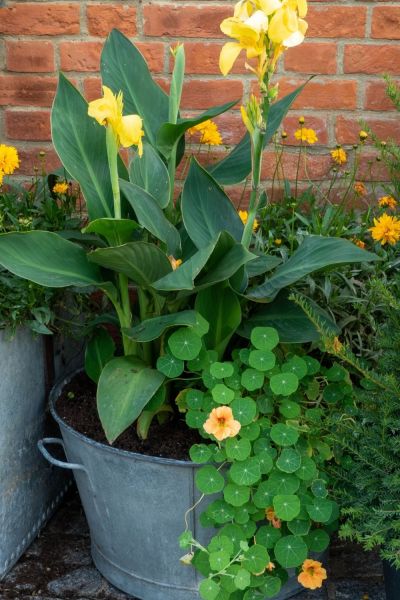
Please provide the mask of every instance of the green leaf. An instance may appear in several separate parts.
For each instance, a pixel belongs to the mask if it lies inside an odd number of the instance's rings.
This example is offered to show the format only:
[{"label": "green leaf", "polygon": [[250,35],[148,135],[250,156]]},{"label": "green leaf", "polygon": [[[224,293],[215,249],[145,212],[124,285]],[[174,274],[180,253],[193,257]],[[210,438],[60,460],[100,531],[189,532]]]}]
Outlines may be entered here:
[{"label": "green leaf", "polygon": [[55,233],[44,231],[31,231],[0,234],[0,264],[19,277],[32,281],[42,286],[57,288],[72,286],[82,287],[89,286],[98,286],[103,283],[98,268],[90,263],[84,250],[78,245],[64,239]]},{"label": "green leaf", "polygon": [[254,288],[248,293],[248,297],[253,300],[262,301],[273,300],[280,290],[296,282],[311,273],[334,265],[367,262],[378,260],[377,255],[361,249],[351,242],[341,238],[326,237],[311,235],[306,237],[300,246],[284,264],[277,268],[273,276],[261,285]]},{"label": "green leaf", "polygon": [[240,568],[236,574],[234,578],[234,584],[236,588],[240,590],[244,590],[249,587],[251,579],[250,574],[246,569]]},{"label": "green leaf", "polygon": [[234,463],[231,467],[229,471],[230,476],[233,482],[239,485],[250,486],[248,485],[253,485],[261,478],[260,466],[256,458],[252,457],[240,462]]},{"label": "green leaf", "polygon": [[231,402],[231,406],[234,418],[239,421],[242,426],[248,425],[255,419],[257,412],[257,406],[255,401],[248,397],[242,398],[236,398]]},{"label": "green leaf", "polygon": [[177,124],[169,123],[171,122],[165,123],[160,127],[157,137],[157,146],[161,153],[168,159],[169,159],[174,148],[188,129],[205,121],[213,118],[225,112],[233,107],[237,103],[237,99],[233,101],[210,109],[198,116],[179,120]]},{"label": "green leaf", "polygon": [[263,571],[269,562],[270,558],[266,548],[260,544],[257,543],[249,548],[244,554],[244,558],[242,563],[245,568],[252,573],[259,573]]},{"label": "green leaf", "polygon": [[[226,158],[214,165],[209,170],[217,181],[222,185],[236,184],[242,181],[248,176],[251,171],[251,146],[250,137],[247,132],[239,143],[230,153]],[[267,130],[264,142],[266,146],[279,127],[283,119],[291,105],[302,90],[305,84],[304,84],[280,100],[272,104],[269,110]]]},{"label": "green leaf", "polygon": [[82,231],[84,233],[95,233],[105,237],[110,246],[118,246],[128,242],[131,242],[133,237],[133,232],[139,228],[139,225],[134,221],[130,219],[100,218],[89,223]]},{"label": "green leaf", "polygon": [[266,576],[263,582],[261,589],[266,598],[272,598],[278,594],[281,589],[282,583],[280,578],[276,576]]},{"label": "green leaf", "polygon": [[204,336],[203,340],[206,348],[214,348],[218,353],[221,358],[232,336],[235,332],[241,322],[242,314],[240,302],[236,294],[224,282],[199,291],[196,297],[195,306],[196,310],[209,322],[210,326],[208,333]]},{"label": "green leaf", "polygon": [[273,425],[270,432],[271,438],[277,445],[285,447],[295,445],[299,437],[299,434],[297,430],[289,426],[280,423]]},{"label": "green leaf", "polygon": [[300,357],[295,355],[281,366],[282,373],[292,373],[296,375],[299,380],[305,377],[308,371],[307,367],[307,363]]},{"label": "green leaf", "polygon": [[249,355],[249,363],[251,367],[257,370],[262,371],[269,371],[274,367],[276,362],[276,358],[274,353],[270,351],[256,350],[252,350]]},{"label": "green leaf", "polygon": [[253,496],[253,502],[257,508],[262,508],[266,509],[272,505],[272,499],[273,495],[270,490],[267,484],[267,481],[262,481],[258,486],[256,491]]},{"label": "green leaf", "polygon": [[[268,549],[273,549],[276,543],[282,536],[280,529],[275,528],[271,526],[267,526],[263,525],[259,529],[256,535],[256,540],[257,544],[261,544]],[[267,505],[271,507],[271,504]]]},{"label": "green leaf", "polygon": [[149,143],[143,142],[143,154],[141,158],[137,153],[130,164],[129,168],[130,182],[143,189],[156,200],[160,208],[163,209],[167,207],[169,202],[169,198],[170,180],[168,171],[163,161],[155,149]]},{"label": "green leaf", "polygon": [[301,457],[300,453],[296,450],[292,448],[284,448],[281,453],[276,462],[276,465],[278,469],[286,473],[293,473],[299,469],[301,465]]},{"label": "green leaf", "polygon": [[223,379],[232,376],[234,373],[234,367],[232,363],[228,362],[214,362],[210,367],[210,371],[212,376],[218,379]]},{"label": "green leaf", "polygon": [[273,471],[270,475],[268,479],[265,484],[265,491],[273,496],[280,494],[295,494],[298,490],[300,486],[300,482],[297,476],[291,474],[287,474],[277,471]]},{"label": "green leaf", "polygon": [[285,399],[280,403],[279,408],[280,413],[287,419],[295,419],[300,416],[301,412],[301,408],[297,403],[287,399]]},{"label": "green leaf", "polygon": [[210,552],[223,551],[232,556],[234,553],[234,544],[232,540],[226,535],[218,534],[213,537],[208,545],[208,549]]},{"label": "green leaf", "polygon": [[308,513],[313,521],[321,523],[325,523],[328,522],[331,516],[333,508],[333,505],[331,501],[326,499],[320,498],[315,498],[312,504],[308,504],[306,507]]},{"label": "green leaf", "polygon": [[111,88],[116,93],[123,91],[124,114],[139,114],[142,118],[146,138],[154,147],[156,140],[156,135],[162,124],[168,121],[168,97],[165,93],[153,80],[145,60],[137,48],[118,30],[114,29],[108,37],[103,49],[101,57],[101,72],[103,84]]},{"label": "green leaf", "polygon": [[223,551],[210,552],[209,558],[211,569],[218,572],[218,571],[222,570],[228,566],[230,562],[230,556],[227,552]]},{"label": "green leaf", "polygon": [[100,419],[108,440],[111,444],[126,429],[134,422],[164,381],[164,376],[159,372],[147,367],[142,361],[132,356],[125,356],[114,359],[107,363],[102,372],[99,381],[97,391],[97,405]]},{"label": "green leaf", "polygon": [[208,513],[214,521],[218,524],[224,524],[233,520],[234,516],[234,508],[228,504],[223,500],[216,500],[210,504],[207,510]]},{"label": "green leaf", "polygon": [[275,558],[282,567],[286,569],[300,566],[307,558],[308,550],[307,546],[301,537],[291,535],[282,537],[278,540],[274,548]]},{"label": "green leaf", "polygon": [[192,409],[198,410],[202,409],[204,405],[205,395],[202,391],[195,389],[188,389],[186,394],[186,398],[187,406]]},{"label": "green leaf", "polygon": [[236,438],[227,438],[225,446],[227,457],[232,460],[237,461],[241,461],[245,460],[250,457],[251,451],[251,444],[249,440],[245,439],[240,439]]},{"label": "green leaf", "polygon": [[[249,391],[254,391],[259,389],[263,387],[264,381],[264,374],[261,372],[254,369],[248,369],[244,370],[241,376],[241,383],[244,388]],[[249,358],[250,361],[250,355]]]},{"label": "green leaf", "polygon": [[311,490],[313,494],[315,497],[324,498],[327,496],[328,492],[327,490],[325,481],[321,479],[317,479],[312,482],[311,486]]},{"label": "green leaf", "polygon": [[192,159],[188,175],[183,189],[181,206],[184,225],[193,243],[200,249],[208,245],[223,231],[229,232],[235,241],[240,242],[243,232],[243,224],[237,212],[223,190],[209,174],[199,164],[196,160]]},{"label": "green leaf", "polygon": [[224,477],[221,474],[214,466],[204,466],[197,471],[195,475],[195,481],[196,485],[200,492],[207,495],[217,493],[222,491],[224,487],[225,483]]},{"label": "green leaf", "polygon": [[180,548],[184,549],[189,548],[191,544],[193,539],[193,535],[191,531],[184,531],[179,537],[179,544]]},{"label": "green leaf", "polygon": [[158,357],[156,364],[157,370],[159,371],[167,377],[171,379],[178,377],[183,373],[184,369],[184,362],[167,352],[167,353],[163,355]]},{"label": "green leaf", "polygon": [[273,499],[273,505],[277,518],[287,521],[291,521],[299,515],[300,511],[300,499],[295,495],[276,495]]},{"label": "green leaf", "polygon": [[111,336],[105,328],[101,327],[96,330],[94,335],[90,340],[87,345],[85,353],[85,370],[88,376],[96,383],[98,382],[101,372],[106,364],[113,358],[115,351],[115,344]]},{"label": "green leaf", "polygon": [[219,404],[223,405],[227,405],[231,403],[235,395],[234,391],[229,388],[224,384],[219,383],[214,386],[212,390],[212,394],[213,400]]},{"label": "green leaf", "polygon": [[100,125],[92,118],[88,116],[88,104],[77,89],[60,73],[58,87],[51,114],[52,139],[56,150],[64,166],[74,180],[78,181],[84,195],[90,220],[113,216],[113,199],[106,147],[106,128]]},{"label": "green leaf", "polygon": [[204,444],[195,444],[190,448],[189,452],[191,460],[195,463],[202,463],[209,462],[212,456],[212,449],[208,445]]},{"label": "green leaf", "polygon": [[294,393],[298,389],[299,381],[297,376],[293,373],[289,372],[279,373],[271,376],[269,384],[272,391],[275,395],[289,396]]},{"label": "green leaf", "polygon": [[207,417],[202,411],[196,410],[188,410],[185,416],[186,423],[190,428],[195,429],[202,429]]},{"label": "green leaf", "polygon": [[306,537],[305,540],[311,552],[324,552],[328,547],[330,542],[330,538],[329,534],[325,531],[321,529],[312,530]]},{"label": "green leaf", "polygon": [[159,338],[168,328],[179,326],[187,326],[193,328],[201,334],[206,333],[209,328],[208,324],[199,313],[193,310],[186,310],[180,312],[156,317],[143,321],[138,325],[130,329],[124,329],[125,336],[140,342],[148,342]]},{"label": "green leaf", "polygon": [[305,520],[301,519],[294,519],[286,524],[290,532],[295,535],[307,535],[309,531],[311,526],[311,522],[309,519]]},{"label": "green leaf", "polygon": [[148,286],[153,282],[173,270],[167,256],[156,245],[145,242],[138,241],[125,244],[121,246],[97,249],[88,255],[89,260],[111,270],[123,273],[128,276],[131,280],[142,286]]},{"label": "green leaf", "polygon": [[181,240],[177,230],[165,216],[157,201],[147,192],[135,184],[120,179],[120,187],[122,192],[135,212],[138,221],[143,227],[157,238],[166,244],[168,254],[176,257],[180,256],[181,250]]},{"label": "green leaf", "polygon": [[248,277],[252,277],[261,275],[268,271],[272,270],[274,268],[279,265],[282,261],[281,257],[274,256],[262,255],[258,256],[246,266],[246,272]]},{"label": "green leaf", "polygon": [[183,360],[192,360],[197,357],[201,349],[202,345],[201,337],[197,335],[194,331],[188,328],[180,328],[173,333],[168,339],[168,345],[171,352],[176,358]]},{"label": "green leaf", "polygon": [[311,479],[316,476],[317,470],[316,465],[314,461],[310,458],[306,456],[302,456],[301,465],[296,474],[299,478],[306,481]]},{"label": "green leaf", "polygon": [[217,584],[214,580],[210,579],[205,579],[200,582],[199,589],[200,596],[204,600],[216,600],[221,588],[219,584]]},{"label": "green leaf", "polygon": [[256,454],[256,457],[259,462],[260,466],[260,469],[262,474],[267,474],[272,470],[273,466],[273,460],[270,454],[267,450],[265,450]]},{"label": "green leaf", "polygon": [[233,506],[237,507],[241,506],[245,504],[249,501],[250,495],[250,488],[246,486],[239,486],[232,483],[228,483],[224,489],[224,498],[227,503]]},{"label": "green leaf", "polygon": [[251,332],[250,338],[253,345],[256,349],[264,351],[269,351],[275,348],[279,343],[279,334],[275,328],[262,326],[263,327],[254,327]]}]

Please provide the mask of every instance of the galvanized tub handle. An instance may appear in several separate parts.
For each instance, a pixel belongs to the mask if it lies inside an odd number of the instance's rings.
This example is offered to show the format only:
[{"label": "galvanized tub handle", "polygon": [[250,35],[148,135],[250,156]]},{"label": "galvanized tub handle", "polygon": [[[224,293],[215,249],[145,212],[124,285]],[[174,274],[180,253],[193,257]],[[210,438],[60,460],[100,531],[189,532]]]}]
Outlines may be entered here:
[{"label": "galvanized tub handle", "polygon": [[47,461],[56,466],[67,469],[81,470],[87,473],[86,468],[82,465],[74,463],[70,463],[58,460],[51,455],[46,448],[46,444],[53,444],[60,445],[65,452],[65,447],[62,439],[58,438],[44,438],[38,441],[37,446],[41,453]]}]

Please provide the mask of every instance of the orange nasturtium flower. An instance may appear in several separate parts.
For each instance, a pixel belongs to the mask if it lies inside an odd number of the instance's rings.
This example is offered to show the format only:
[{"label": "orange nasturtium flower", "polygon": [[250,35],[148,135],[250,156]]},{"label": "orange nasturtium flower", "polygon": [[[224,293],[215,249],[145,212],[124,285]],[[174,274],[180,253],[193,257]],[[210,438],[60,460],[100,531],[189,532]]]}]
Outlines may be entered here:
[{"label": "orange nasturtium flower", "polygon": [[327,579],[327,575],[326,571],[322,566],[321,562],[310,559],[306,559],[303,564],[301,573],[298,576],[298,580],[300,584],[304,587],[308,589],[314,590],[322,587],[322,582]]},{"label": "orange nasturtium flower", "polygon": [[374,226],[368,229],[371,233],[372,237],[375,241],[380,241],[381,245],[389,244],[394,246],[400,239],[400,219],[391,216],[385,213],[378,218],[379,219],[374,218]]},{"label": "orange nasturtium flower", "polygon": [[118,95],[114,95],[111,89],[103,85],[103,98],[95,100],[89,103],[88,108],[88,115],[95,118],[100,125],[111,126],[116,139],[117,145],[127,148],[133,145],[138,147],[139,156],[142,156],[143,150],[142,138],[144,134],[141,117],[137,115],[129,115],[123,116],[123,95],[121,90]]},{"label": "orange nasturtium flower", "polygon": [[[248,220],[248,211],[244,210],[240,210],[239,209],[238,214],[244,225],[246,225],[246,224]],[[259,222],[255,218],[253,225],[253,231],[254,231],[258,228],[259,224]]]},{"label": "orange nasturtium flower", "polygon": [[270,561],[267,565],[266,569],[270,572],[272,572],[276,567],[276,565],[272,562]]},{"label": "orange nasturtium flower", "polygon": [[318,138],[315,131],[313,130],[314,129],[301,127],[301,128],[295,131],[294,135],[297,140],[300,140],[306,142],[310,144],[313,144],[318,141]]},{"label": "orange nasturtium flower", "polygon": [[227,438],[236,436],[239,432],[241,428],[241,424],[236,420],[233,417],[232,409],[227,406],[220,406],[213,409],[203,426],[204,430],[209,434],[213,435],[219,442]]},{"label": "orange nasturtium flower", "polygon": [[279,529],[280,529],[282,525],[280,519],[276,517],[275,511],[274,511],[273,507],[268,507],[270,508],[265,509],[265,512],[266,518],[271,524],[274,528]]},{"label": "orange nasturtium flower", "polygon": [[366,243],[358,238],[353,238],[352,242],[357,246],[362,249],[365,249]]},{"label": "orange nasturtium flower", "polygon": [[347,159],[347,155],[344,149],[340,146],[338,146],[335,150],[331,150],[331,156],[333,161],[340,165],[346,163]]},{"label": "orange nasturtium flower", "polygon": [[389,209],[393,210],[397,207],[397,202],[393,196],[389,195],[385,196],[384,196],[379,199],[378,203],[380,207],[385,207],[386,205]]}]

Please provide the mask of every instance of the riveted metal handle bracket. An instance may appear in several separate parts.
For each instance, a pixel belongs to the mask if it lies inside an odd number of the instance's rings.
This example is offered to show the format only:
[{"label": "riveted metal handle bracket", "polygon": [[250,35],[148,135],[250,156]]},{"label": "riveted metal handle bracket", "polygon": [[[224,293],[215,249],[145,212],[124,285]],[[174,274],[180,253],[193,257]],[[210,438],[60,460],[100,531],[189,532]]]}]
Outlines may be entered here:
[{"label": "riveted metal handle bracket", "polygon": [[83,465],[62,461],[55,458],[50,454],[46,448],[46,444],[52,444],[61,446],[65,452],[65,447],[62,439],[58,438],[44,438],[39,440],[37,444],[39,450],[46,460],[52,464],[61,468],[77,470],[81,470],[87,473],[86,469]]}]

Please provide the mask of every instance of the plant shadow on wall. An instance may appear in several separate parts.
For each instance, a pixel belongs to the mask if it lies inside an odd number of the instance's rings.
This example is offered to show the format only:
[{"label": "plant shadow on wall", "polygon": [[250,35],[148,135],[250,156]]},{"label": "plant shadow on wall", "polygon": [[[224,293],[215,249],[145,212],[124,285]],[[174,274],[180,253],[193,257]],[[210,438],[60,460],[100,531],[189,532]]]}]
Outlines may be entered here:
[{"label": "plant shadow on wall", "polygon": [[[286,4],[277,2],[237,3],[234,17],[223,21],[222,30],[237,41],[225,44],[220,61],[223,73],[228,73],[241,50],[246,51],[259,87],[259,98],[252,96],[241,111],[248,133],[226,157],[207,171],[192,157],[180,196],[174,201],[176,170],[184,155],[185,132],[235,107],[237,99],[192,118],[179,117],[185,60],[183,45],[173,49],[174,66],[169,97],[156,85],[140,52],[115,29],[106,40],[101,59],[103,97],[88,104],[71,83],[61,74],[52,113],[53,142],[66,170],[80,185],[86,201],[89,220],[80,240],[70,241],[47,231],[13,232],[0,235],[0,262],[15,274],[45,286],[99,289],[107,298],[114,313],[99,315],[86,351],[86,370],[97,385],[97,408],[107,439],[111,445],[134,422],[139,437],[147,438],[153,420],[167,424],[170,417],[180,418],[180,392],[193,389],[210,362],[223,364],[225,354],[248,345],[254,328],[275,324],[281,343],[300,343],[318,340],[318,331],[301,308],[286,296],[291,287],[309,274],[335,265],[375,261],[377,256],[342,238],[308,235],[287,260],[256,247],[254,225],[262,197],[259,186],[263,151],[302,88],[277,101],[277,86],[270,83],[278,59],[285,48],[303,41],[305,29],[306,0]],[[253,427],[253,433],[242,442],[250,453],[247,459],[261,471],[263,460],[282,465],[285,457],[309,466],[317,479],[316,464],[305,461],[305,445],[295,446],[307,427],[296,419],[297,408],[293,405],[276,431],[289,435],[293,448],[286,448],[281,437],[274,440],[271,456],[264,450],[259,457],[251,442],[270,435],[269,411],[261,418],[264,428]],[[283,516],[288,501],[287,522],[302,514],[307,521],[329,522],[334,505],[317,493],[303,501],[295,495],[302,479],[296,477],[296,490],[270,488],[271,502],[265,507],[250,503],[256,519],[269,508]],[[300,568],[299,581],[308,587],[321,585],[325,570],[307,558],[309,549],[326,544],[326,535],[318,543],[311,527],[290,532],[299,550],[291,560],[283,559],[285,542],[276,541],[282,551],[268,554],[280,564],[279,588],[284,581],[286,567]],[[235,563],[248,560],[234,591],[220,594],[233,600],[257,598],[254,580],[269,552],[260,540],[254,539],[249,524],[242,555],[235,552]],[[244,224],[223,188],[250,175],[252,183],[248,213]],[[217,394],[221,385],[240,399],[249,385],[245,376],[239,387],[214,382],[207,406],[212,411],[225,406]],[[251,430],[248,413],[238,401],[226,413],[246,431]],[[199,590],[204,600],[214,600],[220,593],[214,574]],[[111,320],[119,325],[121,352],[105,326]],[[120,148],[137,146],[127,169],[120,157]],[[253,396],[247,403],[255,419],[261,411]],[[206,436],[207,411],[202,409],[203,426],[197,419],[195,426]],[[295,356],[283,351],[282,363],[299,364]],[[323,521],[314,518],[317,505],[325,509]],[[322,308],[318,311],[326,326],[334,327]],[[260,356],[256,378],[263,377]],[[252,359],[259,349],[253,337]],[[273,394],[286,397],[279,385]],[[271,595],[276,595],[279,585],[275,580]],[[248,361],[241,357],[240,369]]]}]

